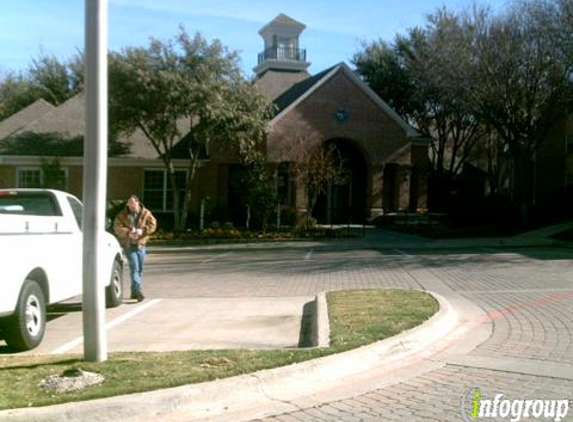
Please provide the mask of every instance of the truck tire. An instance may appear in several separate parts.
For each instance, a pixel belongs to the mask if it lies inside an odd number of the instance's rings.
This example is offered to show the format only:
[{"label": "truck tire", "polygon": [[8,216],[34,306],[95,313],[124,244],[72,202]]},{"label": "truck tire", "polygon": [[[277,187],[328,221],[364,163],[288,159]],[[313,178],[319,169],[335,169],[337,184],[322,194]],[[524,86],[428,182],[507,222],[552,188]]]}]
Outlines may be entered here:
[{"label": "truck tire", "polygon": [[12,316],[8,317],[3,324],[4,339],[11,349],[17,351],[24,351],[32,349],[38,346],[42,340],[44,335],[46,323],[46,309],[44,293],[36,281],[29,279],[25,281],[19,296],[15,312]]},{"label": "truck tire", "polygon": [[123,301],[123,269],[121,265],[118,261],[114,261],[114,263],[112,267],[112,271],[110,283],[106,288],[106,306],[109,308],[118,307]]}]

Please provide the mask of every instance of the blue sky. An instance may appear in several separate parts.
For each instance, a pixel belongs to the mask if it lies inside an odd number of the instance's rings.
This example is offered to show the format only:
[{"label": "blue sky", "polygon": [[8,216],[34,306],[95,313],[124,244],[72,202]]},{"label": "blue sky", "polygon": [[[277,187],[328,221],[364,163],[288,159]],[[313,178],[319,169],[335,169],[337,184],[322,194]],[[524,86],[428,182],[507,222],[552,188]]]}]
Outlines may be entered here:
[{"label": "blue sky", "polygon": [[[404,34],[408,28],[424,24],[424,16],[442,6],[456,11],[468,6],[472,0],[297,0],[202,0],[109,0],[109,46],[111,50],[118,50],[125,46],[147,45],[150,36],[162,39],[172,38],[177,32],[180,24],[191,34],[199,32],[208,40],[218,39],[231,50],[239,52],[242,66],[247,76],[251,76],[258,54],[263,48],[263,42],[257,31],[281,12],[308,26],[300,38],[301,47],[307,49],[307,58],[312,64],[309,71],[315,73],[342,61],[349,63],[355,53],[361,49],[362,43],[382,39],[391,42],[396,34]],[[0,19],[0,74],[26,69],[31,61],[42,52],[65,60],[83,47],[84,29],[84,0],[2,0]],[[496,11],[506,6],[508,0],[475,0],[479,5],[489,5]]]}]

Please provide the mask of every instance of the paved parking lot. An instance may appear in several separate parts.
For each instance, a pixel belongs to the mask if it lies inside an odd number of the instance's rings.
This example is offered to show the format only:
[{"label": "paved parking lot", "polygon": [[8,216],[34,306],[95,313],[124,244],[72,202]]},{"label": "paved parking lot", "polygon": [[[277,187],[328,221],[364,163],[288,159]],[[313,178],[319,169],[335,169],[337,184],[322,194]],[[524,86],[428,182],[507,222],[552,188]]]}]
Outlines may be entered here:
[{"label": "paved parking lot", "polygon": [[[147,299],[140,304],[128,299],[118,308],[105,310],[109,351],[153,351],[199,349],[297,347],[299,338],[304,308],[320,292],[330,290],[381,287],[421,288],[400,266],[400,261],[408,258],[398,251],[370,251],[353,245],[325,244],[313,242],[294,242],[261,244],[204,246],[181,248],[150,248],[144,272],[144,289]],[[82,353],[82,315],[79,297],[51,308],[45,338],[39,347],[27,353],[36,354]],[[129,276],[126,268],[124,272],[124,287],[128,290]],[[10,353],[0,339],[0,354]]]},{"label": "paved parking lot", "polygon": [[[248,302],[247,309],[296,298],[303,301],[324,290],[370,288],[411,288],[432,290],[450,297],[468,299],[489,314],[486,324],[491,324],[491,335],[483,343],[466,353],[450,353],[428,359],[428,370],[399,372],[394,382],[381,388],[375,384],[354,385],[345,391],[308,398],[292,412],[274,415],[271,409],[264,409],[266,417],[233,419],[262,422],[313,421],[461,421],[461,400],[477,387],[485,398],[499,394],[508,399],[573,399],[573,250],[554,247],[511,248],[457,244],[455,248],[435,247],[407,238],[403,241],[390,236],[385,242],[367,242],[355,241],[328,243],[303,242],[179,248],[153,248],[148,258],[145,278],[146,301],[138,305],[128,304],[108,312],[108,321],[138,309],[144,310],[110,329],[110,334],[122,327],[131,332],[154,321],[163,326],[173,323],[183,332],[191,321],[200,319],[197,307],[201,300],[209,307],[225,302],[224,313]],[[176,320],[161,320],[161,309],[178,309]],[[63,317],[51,321],[47,327],[50,332],[70,333],[68,328],[56,329]],[[563,420],[573,421],[573,402],[569,402],[572,409]],[[58,344],[66,345],[71,340],[60,338]],[[135,334],[129,341],[136,345],[138,341]],[[549,417],[532,420],[556,420]],[[487,420],[510,420],[498,417]]]}]

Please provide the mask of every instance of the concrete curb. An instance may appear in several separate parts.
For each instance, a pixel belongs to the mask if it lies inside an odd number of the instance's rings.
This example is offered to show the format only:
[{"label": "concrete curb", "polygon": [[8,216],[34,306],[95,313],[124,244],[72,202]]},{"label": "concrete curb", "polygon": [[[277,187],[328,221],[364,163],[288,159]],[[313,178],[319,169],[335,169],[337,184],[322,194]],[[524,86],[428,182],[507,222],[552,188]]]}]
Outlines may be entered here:
[{"label": "concrete curb", "polygon": [[440,308],[435,315],[421,325],[388,339],[350,351],[288,366],[200,384],[188,385],[169,389],[102,399],[37,408],[0,411],[0,422],[52,422],[81,421],[85,422],[126,421],[134,422],[156,420],[175,422],[223,417],[227,414],[237,412],[267,403],[273,411],[292,408],[290,401],[309,394],[315,394],[337,385],[343,385],[345,378],[369,371],[373,367],[379,367],[423,352],[451,332],[458,323],[458,313],[443,296],[428,291],[439,302]]},{"label": "concrete curb", "polygon": [[328,347],[330,343],[330,327],[328,313],[328,308],[326,299],[326,295],[324,292],[320,292],[316,297],[314,303],[313,301],[311,336],[311,347]]}]

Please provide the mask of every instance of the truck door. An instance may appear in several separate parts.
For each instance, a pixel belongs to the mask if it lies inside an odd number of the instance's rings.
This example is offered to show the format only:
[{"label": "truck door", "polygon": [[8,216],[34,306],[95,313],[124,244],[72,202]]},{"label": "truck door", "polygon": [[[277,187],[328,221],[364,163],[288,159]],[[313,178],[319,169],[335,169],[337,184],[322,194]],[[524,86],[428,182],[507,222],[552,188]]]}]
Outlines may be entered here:
[{"label": "truck door", "polygon": [[74,296],[80,295],[82,291],[82,243],[81,223],[82,205],[78,200],[70,196],[66,196],[67,204],[62,202],[62,208],[69,204],[72,214],[76,218],[72,219],[69,212],[63,214],[69,217],[62,220],[62,225],[59,237],[59,243],[62,248],[61,252],[66,255],[60,261],[61,265],[59,281],[59,289],[61,289],[61,297],[56,300],[60,300]]}]

